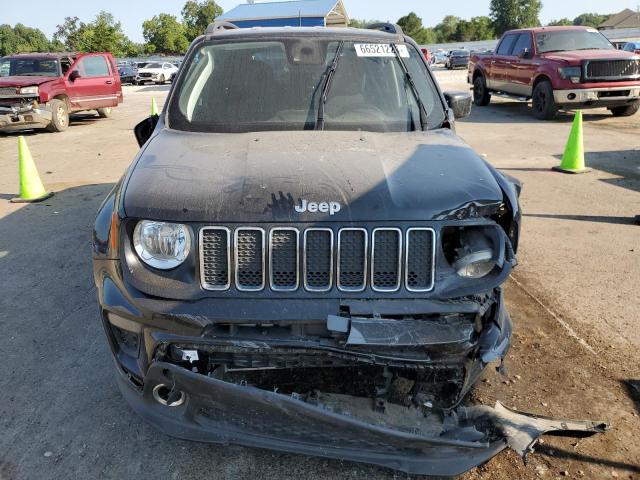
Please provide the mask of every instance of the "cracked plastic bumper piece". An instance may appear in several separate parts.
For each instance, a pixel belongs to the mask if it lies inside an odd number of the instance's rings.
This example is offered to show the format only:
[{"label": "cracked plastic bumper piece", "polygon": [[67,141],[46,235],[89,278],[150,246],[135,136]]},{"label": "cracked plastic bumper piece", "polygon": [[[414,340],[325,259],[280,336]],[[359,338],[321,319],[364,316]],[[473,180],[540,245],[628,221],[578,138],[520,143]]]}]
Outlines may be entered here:
[{"label": "cracked plastic bumper piece", "polygon": [[[533,447],[542,434],[586,436],[607,430],[608,426],[602,422],[557,420],[516,412],[498,403],[494,406],[461,407],[449,413],[438,412],[426,413],[421,409],[390,404],[383,410],[373,409],[371,400],[343,395],[318,393],[312,396],[288,395],[230,382],[193,372],[171,363],[157,362],[150,366],[142,391],[135,389],[124,375],[119,375],[119,383],[125,397],[134,409],[150,423],[165,433],[183,439],[224,444],[234,444],[374,464],[414,474],[439,475],[458,475],[487,461],[508,446],[524,457]],[[169,401],[158,396],[158,390],[165,388],[169,393]]]},{"label": "cracked plastic bumper piece", "polygon": [[35,108],[31,105],[26,107],[0,107],[0,129],[5,131],[26,129],[31,128],[43,128],[49,125],[52,119],[52,112],[43,108]]}]

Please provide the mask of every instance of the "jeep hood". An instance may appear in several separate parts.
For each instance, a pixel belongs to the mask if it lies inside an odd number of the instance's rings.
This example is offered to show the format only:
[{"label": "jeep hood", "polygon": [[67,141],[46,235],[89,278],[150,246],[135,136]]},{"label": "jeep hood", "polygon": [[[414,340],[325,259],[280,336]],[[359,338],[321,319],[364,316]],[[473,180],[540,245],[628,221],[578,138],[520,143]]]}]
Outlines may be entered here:
[{"label": "jeep hood", "polygon": [[[490,166],[449,130],[407,133],[379,133],[314,131],[223,134],[181,132],[164,128],[143,149],[125,181],[123,200],[125,214],[130,217],[172,221],[221,222],[417,221],[451,218],[472,211],[495,211],[504,198]],[[303,200],[310,202],[339,202],[342,208],[335,214],[316,212],[297,212],[295,208]]]},{"label": "jeep hood", "polygon": [[40,85],[44,83],[56,80],[62,77],[42,76],[8,76],[6,77],[0,77],[0,87],[20,87]]}]

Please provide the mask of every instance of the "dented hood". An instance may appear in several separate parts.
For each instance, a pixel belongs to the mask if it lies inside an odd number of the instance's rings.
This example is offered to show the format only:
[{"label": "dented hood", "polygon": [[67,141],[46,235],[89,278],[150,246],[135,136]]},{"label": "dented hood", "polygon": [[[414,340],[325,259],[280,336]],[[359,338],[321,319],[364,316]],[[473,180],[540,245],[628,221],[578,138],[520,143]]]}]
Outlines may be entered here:
[{"label": "dented hood", "polygon": [[[502,201],[502,193],[487,163],[450,131],[403,133],[326,132],[315,131],[232,134],[189,133],[163,129],[142,152],[127,181],[124,198],[126,216],[170,221],[237,222],[400,221],[418,220],[423,221],[445,218],[461,207],[496,209]],[[339,204],[339,209],[300,208],[305,204]]]}]

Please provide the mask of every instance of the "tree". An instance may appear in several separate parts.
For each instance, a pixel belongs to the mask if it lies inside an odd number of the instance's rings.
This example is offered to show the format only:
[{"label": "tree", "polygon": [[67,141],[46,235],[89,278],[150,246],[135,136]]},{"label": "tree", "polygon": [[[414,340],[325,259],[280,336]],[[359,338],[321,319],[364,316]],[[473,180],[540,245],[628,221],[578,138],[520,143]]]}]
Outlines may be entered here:
[{"label": "tree", "polygon": [[407,15],[400,18],[396,23],[401,27],[405,34],[413,38],[417,42],[416,37],[420,36],[424,28],[422,23],[422,19],[414,12],[412,12]]},{"label": "tree", "polygon": [[179,22],[175,16],[163,13],[157,15],[143,23],[143,35],[146,41],[145,50],[148,53],[177,54],[184,54],[190,44],[186,36],[184,26]]},{"label": "tree", "polygon": [[0,25],[0,56],[21,52],[47,52],[51,50],[51,44],[43,32],[38,29],[25,26],[25,25],[18,23],[13,28],[7,24]]},{"label": "tree", "polygon": [[64,49],[71,51],[81,51],[81,39],[82,31],[86,28],[86,24],[80,21],[78,17],[65,17],[64,22],[56,27],[57,29],[53,36],[53,41],[63,45]]},{"label": "tree", "polygon": [[444,17],[442,21],[433,28],[436,34],[438,43],[445,43],[453,41],[456,41],[456,32],[460,23],[461,23],[462,19],[456,16],[450,15]]},{"label": "tree", "polygon": [[189,42],[204,33],[208,25],[217,17],[223,14],[223,9],[213,0],[204,0],[201,2],[194,0],[188,0],[185,4],[182,10],[183,23],[186,37]]},{"label": "tree", "polygon": [[563,18],[558,20],[554,20],[548,23],[547,26],[568,26],[573,25],[573,21],[567,18]]},{"label": "tree", "polygon": [[102,10],[92,22],[87,24],[80,21],[78,17],[66,17],[62,25],[58,25],[53,37],[55,49],[60,50],[64,49],[79,52],[110,52],[115,56],[128,56],[132,49],[133,42],[128,39],[124,33],[120,22],[116,21],[112,14]]},{"label": "tree", "polygon": [[92,23],[84,26],[80,33],[80,51],[85,52],[110,52],[115,56],[125,56],[125,44],[131,41],[124,35],[120,22],[115,21],[113,15],[105,11],[101,11]]},{"label": "tree", "polygon": [[452,36],[448,37],[444,42],[457,41],[462,41],[466,42],[471,41],[487,40],[495,38],[495,34],[490,17],[483,16],[470,18],[472,19],[468,21],[460,19],[457,23],[455,31]]},{"label": "tree", "polygon": [[490,14],[496,33],[500,35],[506,31],[512,29],[540,26],[539,16],[542,6],[541,0],[491,0],[490,7]]},{"label": "tree", "polygon": [[349,26],[353,28],[358,28],[365,29],[370,25],[376,23],[382,23],[381,21],[377,20],[355,19],[350,19],[350,21]]},{"label": "tree", "polygon": [[573,20],[573,25],[582,26],[589,26],[597,28],[601,24],[607,20],[612,15],[604,15],[593,13],[586,13],[580,15]]}]

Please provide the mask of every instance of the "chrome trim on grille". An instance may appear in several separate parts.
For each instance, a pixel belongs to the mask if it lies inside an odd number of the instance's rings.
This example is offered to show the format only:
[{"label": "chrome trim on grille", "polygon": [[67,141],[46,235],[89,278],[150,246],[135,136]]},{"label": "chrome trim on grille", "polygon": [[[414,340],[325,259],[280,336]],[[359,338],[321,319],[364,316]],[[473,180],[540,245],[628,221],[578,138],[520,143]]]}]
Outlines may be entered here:
[{"label": "chrome trim on grille", "polygon": [[[396,292],[400,289],[402,282],[402,256],[403,252],[402,231],[398,228],[377,228],[372,231],[371,250],[371,254],[370,281],[372,290],[378,292],[390,293],[391,292]],[[398,235],[398,261],[397,265],[398,271],[397,285],[393,288],[384,288],[376,287],[374,279],[375,271],[375,239],[376,233],[381,231],[395,231]]]},{"label": "chrome trim on grille", "polygon": [[[200,271],[201,285],[205,290],[216,291],[225,291],[230,289],[231,285],[231,272],[232,268],[231,259],[231,230],[225,227],[204,227],[200,229],[199,236],[199,251]],[[226,285],[222,286],[211,285],[207,283],[205,277],[203,240],[205,231],[224,231],[227,236],[227,281]]]},{"label": "chrome trim on grille", "polygon": [[[236,229],[234,233],[234,269],[235,273],[234,277],[235,281],[235,286],[238,291],[251,292],[262,291],[265,287],[265,260],[266,260],[265,256],[266,252],[265,243],[266,234],[265,229],[253,227],[242,227]],[[239,257],[238,252],[238,241],[239,233],[244,232],[245,231],[256,231],[260,232],[261,236],[262,272],[262,281],[260,286],[256,287],[242,287],[239,280],[238,261]]]},{"label": "chrome trim on grille", "polygon": [[[332,229],[328,228],[309,228],[304,231],[303,240],[303,282],[305,290],[312,292],[327,292],[331,290],[333,286],[333,275],[334,237],[334,233]],[[328,286],[325,288],[320,288],[310,287],[307,282],[307,234],[314,231],[325,231],[330,233],[330,257],[329,280]]]},{"label": "chrome trim on grille", "polygon": [[[281,227],[277,227],[270,230],[269,235],[269,278],[270,289],[279,292],[292,292],[298,290],[300,283],[300,256],[299,241],[300,233],[298,229],[294,228]],[[294,287],[279,287],[274,285],[273,276],[273,257],[272,253],[273,247],[273,236],[274,232],[279,232],[282,231],[286,231],[295,232],[296,236],[296,283]]]},{"label": "chrome trim on grille", "polygon": [[[368,231],[364,228],[343,228],[338,231],[337,252],[336,282],[337,286],[340,291],[347,292],[361,292],[366,289],[367,279],[368,255],[369,255],[368,248]],[[342,287],[340,281],[340,269],[341,241],[342,233],[346,231],[360,231],[364,233],[364,243],[363,250],[364,248],[363,259],[363,283],[361,287]]]},{"label": "chrome trim on grille", "polygon": [[[435,288],[435,265],[436,243],[436,231],[432,228],[427,228],[413,227],[406,230],[405,249],[406,252],[404,266],[405,287],[409,292],[418,293],[430,292]],[[430,269],[431,267],[431,280],[429,288],[415,288],[409,286],[409,257],[410,233],[414,231],[429,231],[432,235],[432,252]]]}]

